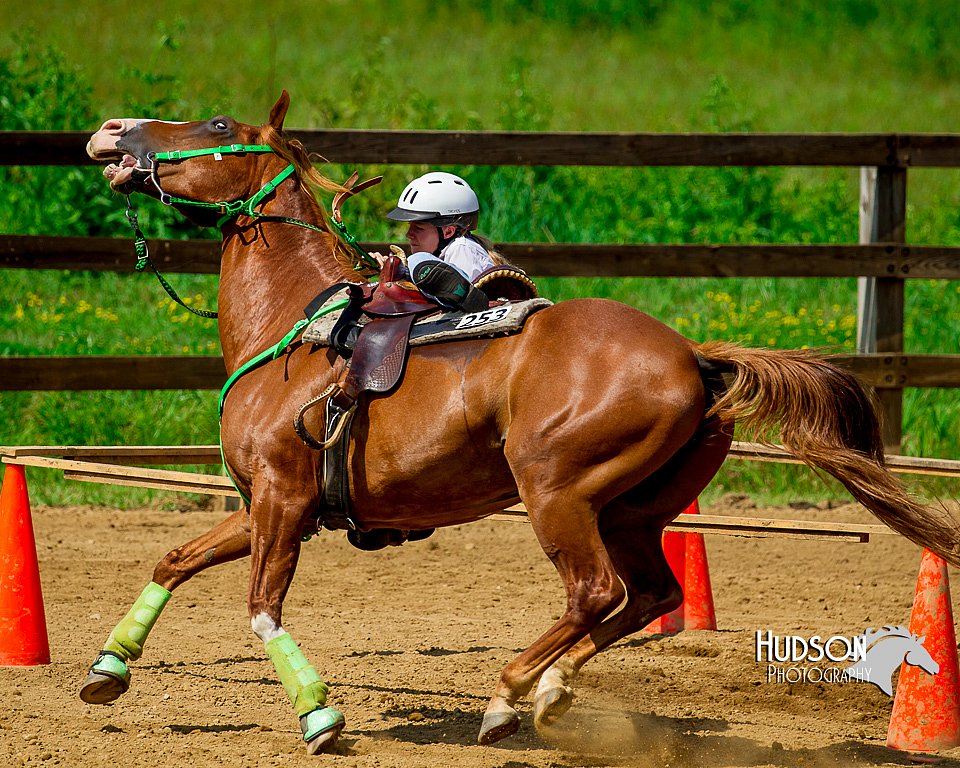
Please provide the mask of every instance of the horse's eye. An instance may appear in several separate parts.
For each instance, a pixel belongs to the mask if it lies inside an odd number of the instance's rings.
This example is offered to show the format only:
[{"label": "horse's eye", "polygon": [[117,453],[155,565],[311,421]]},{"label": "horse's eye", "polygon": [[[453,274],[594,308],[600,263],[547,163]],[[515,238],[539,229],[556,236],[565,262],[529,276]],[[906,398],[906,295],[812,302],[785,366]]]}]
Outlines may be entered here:
[{"label": "horse's eye", "polygon": [[228,127],[226,122],[222,120],[218,120],[214,122],[214,128],[219,131],[226,131]]}]

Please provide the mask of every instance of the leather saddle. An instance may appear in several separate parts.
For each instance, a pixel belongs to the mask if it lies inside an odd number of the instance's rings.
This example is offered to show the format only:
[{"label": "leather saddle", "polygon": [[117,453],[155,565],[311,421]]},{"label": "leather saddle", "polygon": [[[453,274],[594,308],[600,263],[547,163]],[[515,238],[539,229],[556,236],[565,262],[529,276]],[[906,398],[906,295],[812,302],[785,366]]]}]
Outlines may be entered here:
[{"label": "leather saddle", "polygon": [[[424,296],[408,278],[404,264],[392,253],[385,261],[378,284],[352,285],[347,289],[351,302],[341,315],[331,334],[336,349],[345,357],[349,357],[349,363],[339,383],[340,390],[331,398],[343,408],[351,407],[363,391],[382,393],[390,391],[400,380],[407,360],[410,331],[416,319],[439,311],[439,307]],[[350,351],[336,342],[352,332],[357,334]],[[356,329],[354,322],[362,313],[370,320],[360,329]]]},{"label": "leather saddle", "polygon": [[[323,494],[316,527],[348,530],[348,538],[355,547],[370,550],[428,537],[433,530],[405,531],[389,529],[362,530],[350,517],[348,465],[350,426],[360,397],[364,392],[387,393],[396,386],[402,377],[409,355],[410,337],[414,322],[442,311],[439,306],[425,297],[410,280],[406,265],[392,253],[385,261],[377,284],[348,284],[346,288],[350,301],[330,331],[330,343],[348,362],[337,383],[302,407],[293,424],[297,432],[307,445],[324,451]],[[494,267],[480,275],[475,285],[493,297],[487,304],[499,304],[506,300],[528,299],[536,296],[536,287],[521,271],[510,267]],[[326,405],[324,440],[320,442],[305,429],[303,418],[308,409],[325,399]]]}]

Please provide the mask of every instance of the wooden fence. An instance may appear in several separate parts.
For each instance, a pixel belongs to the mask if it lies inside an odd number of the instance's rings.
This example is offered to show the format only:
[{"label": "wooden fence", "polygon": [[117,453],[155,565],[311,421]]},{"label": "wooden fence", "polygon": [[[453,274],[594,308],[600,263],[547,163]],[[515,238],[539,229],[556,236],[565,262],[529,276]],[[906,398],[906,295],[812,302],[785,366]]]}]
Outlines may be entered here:
[{"label": "wooden fence", "polygon": [[[66,479],[105,484],[211,495],[239,502],[239,494],[226,476],[159,469],[139,465],[200,464],[221,464],[221,454],[219,445],[191,446],[129,446],[30,446],[0,447],[0,463],[60,470]],[[751,537],[777,537],[866,542],[874,535],[895,533],[886,525],[707,515],[679,515],[667,530]],[[892,472],[960,477],[960,461],[893,456],[888,456],[887,466]],[[729,453],[729,458],[789,463],[802,463],[782,447],[735,442]],[[527,512],[524,504],[517,504],[487,518],[492,520],[527,521]]]},{"label": "wooden fence", "polygon": [[[960,279],[960,248],[919,246],[906,244],[907,172],[910,167],[960,168],[960,134],[671,134],[462,132],[426,131],[289,131],[330,162],[348,164],[675,166],[808,166],[875,168],[870,225],[862,243],[843,245],[712,245],[551,244],[505,243],[500,246],[507,257],[535,276],[809,277],[866,277],[876,282],[876,352],[837,358],[879,392],[886,418],[885,442],[890,452],[898,452],[904,387],[960,387],[960,355],[912,355],[904,353],[903,324],[905,282],[914,278]],[[0,390],[165,389],[219,388],[226,378],[220,357],[135,356],[111,357],[3,357]],[[28,269],[75,269],[126,272],[134,270],[130,239],[0,235],[0,267]],[[0,165],[89,165],[85,152],[86,132],[0,132]],[[220,247],[211,241],[151,241],[151,254],[161,272],[217,274]],[[382,251],[387,244],[371,243],[368,247]]]}]

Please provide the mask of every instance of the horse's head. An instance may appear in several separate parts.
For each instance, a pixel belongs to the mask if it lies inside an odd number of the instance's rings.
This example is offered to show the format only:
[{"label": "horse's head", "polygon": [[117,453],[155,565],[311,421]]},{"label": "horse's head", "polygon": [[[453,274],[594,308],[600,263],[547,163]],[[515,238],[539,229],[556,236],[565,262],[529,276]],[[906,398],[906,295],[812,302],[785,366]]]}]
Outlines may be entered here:
[{"label": "horse's head", "polygon": [[[271,111],[268,123],[259,127],[242,123],[224,115],[196,122],[176,122],[153,119],[116,118],[107,120],[88,142],[87,151],[91,158],[108,164],[103,172],[113,190],[126,194],[137,191],[159,199],[163,194],[186,199],[211,202],[234,200],[247,197],[258,189],[262,183],[256,163],[241,161],[241,154],[222,153],[193,156],[188,160],[171,159],[158,162],[156,157],[165,153],[187,152],[236,145],[247,146],[264,144],[281,132],[290,99],[285,90]],[[196,217],[196,211],[184,208],[184,212]]]},{"label": "horse's head", "polygon": [[919,638],[913,637],[917,644],[904,656],[904,662],[912,666],[918,666],[928,673],[936,675],[939,672],[940,666],[932,657],[922,644],[925,638]]}]

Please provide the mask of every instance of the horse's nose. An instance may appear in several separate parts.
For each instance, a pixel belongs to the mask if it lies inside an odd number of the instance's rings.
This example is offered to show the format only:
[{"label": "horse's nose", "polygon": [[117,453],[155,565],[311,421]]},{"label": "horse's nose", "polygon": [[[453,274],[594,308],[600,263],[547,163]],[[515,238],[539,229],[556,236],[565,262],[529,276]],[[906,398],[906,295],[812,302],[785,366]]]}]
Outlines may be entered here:
[{"label": "horse's nose", "polygon": [[123,135],[130,127],[127,120],[114,118],[115,119],[110,119],[103,123],[98,133],[106,133],[117,136]]},{"label": "horse's nose", "polygon": [[89,140],[87,146],[87,152],[90,157],[96,160],[109,159],[117,154],[117,144],[121,138],[128,133],[131,128],[135,127],[136,121],[125,118],[114,118],[104,122],[101,127]]}]

